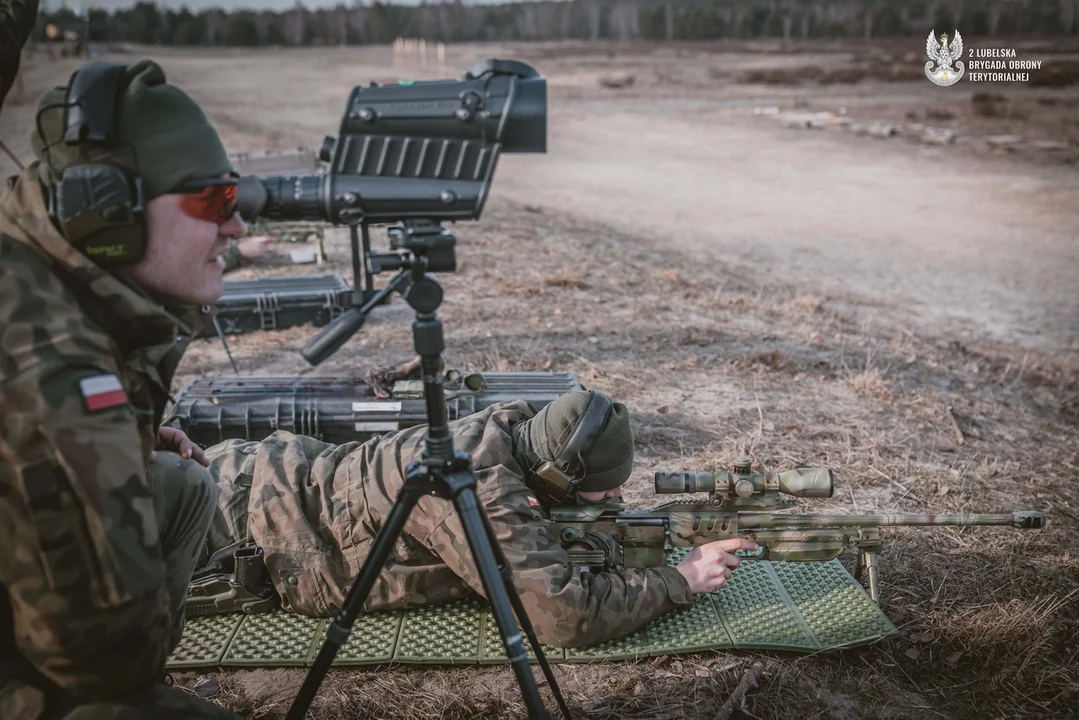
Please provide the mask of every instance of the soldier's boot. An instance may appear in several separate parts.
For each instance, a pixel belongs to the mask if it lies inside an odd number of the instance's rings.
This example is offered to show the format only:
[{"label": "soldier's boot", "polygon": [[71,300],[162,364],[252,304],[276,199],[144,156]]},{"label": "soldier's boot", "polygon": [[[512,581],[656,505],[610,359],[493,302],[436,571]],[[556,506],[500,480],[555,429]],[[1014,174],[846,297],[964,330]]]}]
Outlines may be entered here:
[{"label": "soldier's boot", "polygon": [[209,529],[219,492],[208,470],[195,460],[186,459],[175,453],[158,451],[149,471],[148,482],[154,497],[162,548],[167,571],[172,622],[169,651],[173,651],[179,643],[183,633],[187,592],[190,581]]}]

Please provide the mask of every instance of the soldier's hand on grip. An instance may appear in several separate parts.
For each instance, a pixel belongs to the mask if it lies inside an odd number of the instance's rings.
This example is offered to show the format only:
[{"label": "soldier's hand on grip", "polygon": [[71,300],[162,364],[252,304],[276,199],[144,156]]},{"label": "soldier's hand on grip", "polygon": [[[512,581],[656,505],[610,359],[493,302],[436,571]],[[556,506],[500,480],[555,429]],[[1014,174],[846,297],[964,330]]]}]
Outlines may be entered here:
[{"label": "soldier's hand on grip", "polygon": [[687,581],[692,592],[697,593],[705,593],[714,592],[724,585],[731,576],[733,570],[741,564],[740,559],[732,553],[738,550],[754,551],[758,549],[757,544],[751,540],[740,538],[731,538],[713,542],[692,549],[685,558],[676,568]]}]

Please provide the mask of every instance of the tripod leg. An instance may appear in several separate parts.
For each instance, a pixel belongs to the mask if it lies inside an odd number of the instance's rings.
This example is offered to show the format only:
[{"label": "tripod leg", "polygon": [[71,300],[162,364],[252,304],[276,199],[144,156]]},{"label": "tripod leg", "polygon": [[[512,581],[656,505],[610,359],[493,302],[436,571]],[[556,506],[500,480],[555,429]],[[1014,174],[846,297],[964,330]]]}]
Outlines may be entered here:
[{"label": "tripod leg", "polygon": [[510,565],[495,535],[494,530],[486,513],[481,509],[479,514],[483,522],[498,571],[519,624],[529,641],[537,660],[560,709],[566,720],[570,720],[571,714],[569,708],[564,699],[559,686],[536,635],[530,620],[513,583]]},{"label": "tripod leg", "polygon": [[473,489],[475,483],[473,479],[470,487],[461,487],[452,498],[462,522],[468,543],[477,567],[485,592],[512,666],[523,694],[530,718],[550,718],[542,703],[521,636],[514,618],[505,587],[500,580],[492,548]]},{"label": "tripod leg", "polygon": [[339,650],[347,641],[351,633],[353,624],[403,530],[405,524],[412,510],[422,493],[408,479],[400,492],[384,525],[377,536],[356,580],[352,586],[341,609],[327,628],[327,639],[316,658],[286,716],[286,720],[302,720],[306,713],[324,677]]}]

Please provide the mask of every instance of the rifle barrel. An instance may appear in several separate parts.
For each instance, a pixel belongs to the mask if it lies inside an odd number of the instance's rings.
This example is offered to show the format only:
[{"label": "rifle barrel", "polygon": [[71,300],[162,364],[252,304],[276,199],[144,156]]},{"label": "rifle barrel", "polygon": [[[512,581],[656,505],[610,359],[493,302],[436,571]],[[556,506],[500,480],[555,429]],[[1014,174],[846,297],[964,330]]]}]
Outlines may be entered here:
[{"label": "rifle barrel", "polygon": [[739,529],[768,528],[821,527],[921,526],[984,526],[1007,525],[1025,529],[1040,529],[1044,523],[1043,513],[1034,511],[1019,511],[1005,514],[896,514],[862,515],[786,514],[742,512],[738,514],[738,525]]}]

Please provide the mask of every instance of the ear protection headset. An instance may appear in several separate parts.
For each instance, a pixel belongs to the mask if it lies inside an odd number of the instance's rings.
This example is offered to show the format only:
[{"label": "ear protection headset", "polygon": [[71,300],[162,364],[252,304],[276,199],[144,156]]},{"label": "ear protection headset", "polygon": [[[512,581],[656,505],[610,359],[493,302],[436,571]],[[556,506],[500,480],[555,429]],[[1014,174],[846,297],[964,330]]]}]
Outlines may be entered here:
[{"label": "ear protection headset", "polygon": [[572,430],[570,436],[557,457],[552,461],[546,461],[538,465],[532,473],[544,483],[542,490],[555,503],[565,502],[575,491],[587,474],[587,469],[584,457],[591,449],[599,435],[612,408],[612,403],[607,397],[595,391],[590,391],[588,401],[584,411],[579,417]]},{"label": "ear protection headset", "polygon": [[[61,173],[52,168],[46,143],[43,153],[45,162],[59,178],[48,189],[48,216],[71,244],[96,262],[105,265],[129,263],[141,258],[145,249],[145,203],[141,178],[133,176],[123,167],[106,162],[88,162],[70,166]],[[108,143],[112,129],[119,85],[126,65],[94,62],[76,71],[69,82],[64,105],[43,106],[37,117],[38,132],[43,143],[47,142],[40,123],[40,113],[53,108],[64,107],[64,129],[62,142],[70,146]]]}]

